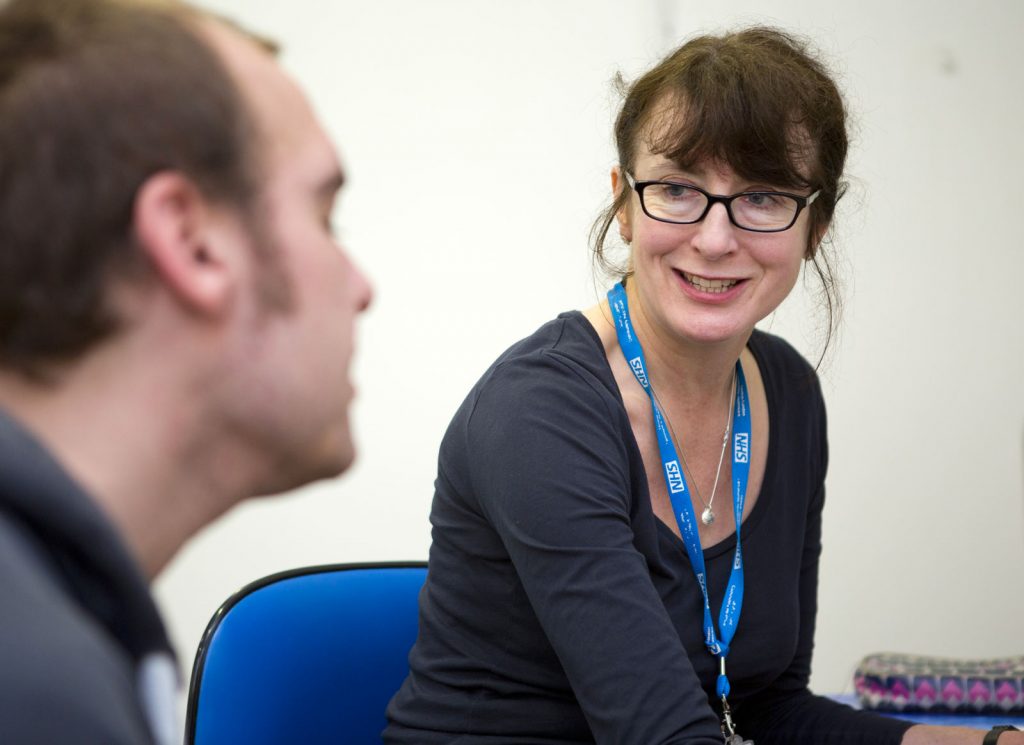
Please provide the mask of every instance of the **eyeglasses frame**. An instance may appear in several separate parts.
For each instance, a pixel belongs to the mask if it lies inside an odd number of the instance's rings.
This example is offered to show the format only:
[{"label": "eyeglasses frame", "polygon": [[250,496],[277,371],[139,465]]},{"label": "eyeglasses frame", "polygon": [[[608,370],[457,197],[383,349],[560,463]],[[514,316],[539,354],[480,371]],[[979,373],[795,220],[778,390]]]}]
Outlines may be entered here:
[{"label": "eyeglasses frame", "polygon": [[[630,173],[622,171],[625,180],[637,194],[644,214],[657,221],[672,224],[695,224],[704,220],[714,204],[721,203],[725,208],[731,224],[739,229],[759,233],[772,233],[783,232],[792,228],[803,210],[812,204],[822,192],[821,188],[806,196],[781,191],[761,190],[745,191],[730,195],[716,195],[694,185],[662,180],[649,180],[639,181]],[[731,204],[737,198],[751,195],[783,196],[793,199],[798,205],[791,222],[786,227],[765,229],[751,228],[738,224],[733,214]],[[703,194],[707,200],[704,211],[695,220],[679,221],[656,216],[648,211],[643,194],[644,189],[653,185],[668,185],[688,188]]]}]

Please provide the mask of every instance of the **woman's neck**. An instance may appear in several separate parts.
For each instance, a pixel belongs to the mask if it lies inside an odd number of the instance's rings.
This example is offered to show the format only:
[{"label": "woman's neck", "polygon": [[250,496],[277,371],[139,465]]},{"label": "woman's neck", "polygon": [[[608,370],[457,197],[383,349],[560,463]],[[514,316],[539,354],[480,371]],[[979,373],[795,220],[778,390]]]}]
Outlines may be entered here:
[{"label": "woman's neck", "polygon": [[716,404],[728,396],[732,383],[735,366],[747,343],[749,335],[713,343],[702,343],[684,339],[651,318],[636,290],[635,283],[628,283],[626,289],[632,325],[643,350],[651,383],[661,399],[667,403],[671,400],[687,408]]}]

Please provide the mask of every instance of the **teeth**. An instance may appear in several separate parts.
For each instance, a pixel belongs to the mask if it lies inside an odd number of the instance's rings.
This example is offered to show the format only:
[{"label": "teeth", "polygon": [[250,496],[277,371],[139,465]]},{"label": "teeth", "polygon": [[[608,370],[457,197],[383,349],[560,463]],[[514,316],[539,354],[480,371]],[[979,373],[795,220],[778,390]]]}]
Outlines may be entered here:
[{"label": "teeth", "polygon": [[683,272],[683,277],[693,286],[705,292],[708,292],[713,294],[722,293],[726,291],[738,283],[738,280],[712,280]]}]

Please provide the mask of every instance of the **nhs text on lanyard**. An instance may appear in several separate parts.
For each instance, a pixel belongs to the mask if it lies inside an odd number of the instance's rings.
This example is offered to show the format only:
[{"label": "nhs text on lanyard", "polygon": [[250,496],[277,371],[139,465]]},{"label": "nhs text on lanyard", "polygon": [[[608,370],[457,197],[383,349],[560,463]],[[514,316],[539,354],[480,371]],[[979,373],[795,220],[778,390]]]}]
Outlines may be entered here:
[{"label": "nhs text on lanyard", "polygon": [[704,558],[697,529],[697,522],[677,453],[651,387],[642,348],[633,331],[625,289],[617,283],[607,294],[615,323],[619,344],[634,375],[650,399],[661,460],[673,509],[685,548],[704,598],[704,641],[709,652],[720,659],[720,673],[717,683],[717,693],[723,704],[723,732],[729,745],[747,742],[736,734],[727,700],[730,688],[724,664],[741,614],[744,586],[744,575],[740,535],[749,471],[749,447],[751,430],[748,391],[740,362],[736,362],[736,385],[733,421],[733,498],[736,532],[736,544],[733,565],[719,618],[720,635],[716,634],[708,596]]}]

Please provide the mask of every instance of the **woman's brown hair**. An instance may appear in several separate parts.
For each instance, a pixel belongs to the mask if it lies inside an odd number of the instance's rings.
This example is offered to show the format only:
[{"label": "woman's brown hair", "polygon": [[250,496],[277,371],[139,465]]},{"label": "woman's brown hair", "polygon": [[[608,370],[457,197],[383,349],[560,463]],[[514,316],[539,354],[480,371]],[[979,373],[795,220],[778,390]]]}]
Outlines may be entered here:
[{"label": "woman's brown hair", "polygon": [[[632,174],[639,144],[645,141],[651,151],[683,166],[709,160],[726,164],[743,178],[794,190],[822,190],[809,209],[809,229],[806,256],[820,280],[828,317],[826,348],[841,307],[832,262],[817,242],[831,223],[837,203],[846,188],[842,178],[848,147],[846,107],[836,84],[822,63],[809,50],[807,42],[775,28],[754,27],[718,36],[705,35],[689,40],[628,87],[614,127],[619,166]],[[596,265],[609,274],[628,277],[629,270],[611,260],[606,251],[608,232],[630,197],[630,189],[621,189],[593,226],[591,243]]]}]

